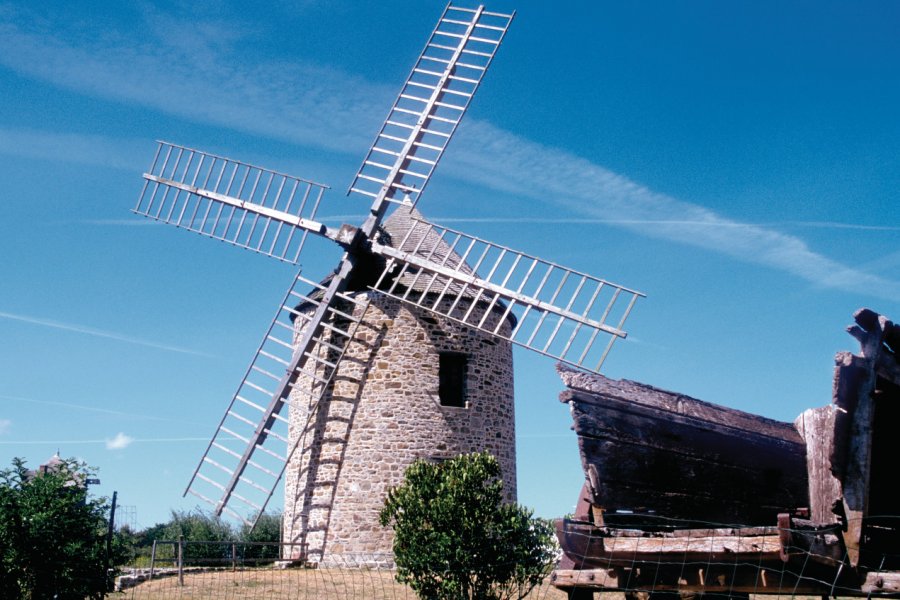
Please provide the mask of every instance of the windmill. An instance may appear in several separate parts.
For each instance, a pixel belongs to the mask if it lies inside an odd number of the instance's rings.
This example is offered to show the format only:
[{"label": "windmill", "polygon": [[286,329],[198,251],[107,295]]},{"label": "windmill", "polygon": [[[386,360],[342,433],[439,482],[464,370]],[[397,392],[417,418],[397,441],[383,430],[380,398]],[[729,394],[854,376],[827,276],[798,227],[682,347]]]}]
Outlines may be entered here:
[{"label": "windmill", "polygon": [[[467,449],[499,451],[505,478],[515,494],[511,346],[515,344],[589,371],[598,371],[615,340],[627,336],[622,326],[641,293],[475,237],[430,223],[415,207],[515,16],[449,4],[445,9],[347,191],[372,204],[363,223],[332,228],[316,220],[325,185],[170,143],[160,141],[134,212],[296,265],[310,234],[336,242],[344,252],[335,270],[321,282],[296,275],[185,491],[212,505],[217,515],[226,512],[249,523],[265,509],[280,481],[285,478],[285,540],[298,543],[292,554],[323,558],[327,542],[333,551],[390,550],[389,539],[370,543],[345,538],[347,530],[369,528],[385,487],[399,483],[405,464],[426,454],[421,444],[434,444],[437,458]],[[398,429],[416,433],[417,438],[376,438]],[[386,448],[402,457],[395,461],[377,453]],[[421,416],[409,420],[406,408]],[[404,365],[391,371],[393,360]]]}]

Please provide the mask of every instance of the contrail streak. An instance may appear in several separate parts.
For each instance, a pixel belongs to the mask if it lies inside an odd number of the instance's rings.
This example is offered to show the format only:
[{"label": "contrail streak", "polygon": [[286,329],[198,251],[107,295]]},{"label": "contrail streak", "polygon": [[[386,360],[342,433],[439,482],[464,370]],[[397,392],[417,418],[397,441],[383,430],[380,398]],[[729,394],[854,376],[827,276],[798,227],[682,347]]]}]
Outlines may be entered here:
[{"label": "contrail streak", "polygon": [[51,328],[97,337],[173,352],[198,356],[211,357],[212,355],[198,351],[160,343],[142,339],[115,332],[106,331],[77,324],[67,323],[36,317],[0,311],[0,318]]}]

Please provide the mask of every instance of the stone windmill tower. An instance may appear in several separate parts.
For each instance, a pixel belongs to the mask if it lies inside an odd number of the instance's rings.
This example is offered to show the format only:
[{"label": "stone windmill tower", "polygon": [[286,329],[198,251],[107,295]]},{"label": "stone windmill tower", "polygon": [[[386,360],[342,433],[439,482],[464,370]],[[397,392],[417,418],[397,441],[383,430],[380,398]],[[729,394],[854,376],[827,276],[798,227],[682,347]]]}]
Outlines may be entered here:
[{"label": "stone windmill tower", "polygon": [[345,250],[335,270],[320,282],[297,273],[185,492],[251,524],[265,508],[284,478],[285,540],[295,545],[290,553],[321,561],[331,554],[390,551],[390,536],[376,526],[377,510],[388,487],[400,483],[405,468],[414,458],[442,459],[464,451],[487,450],[499,457],[511,500],[515,493],[514,425],[511,344],[517,344],[582,369],[598,371],[615,339],[625,337],[624,322],[641,293],[466,234],[429,223],[414,209],[504,36],[513,16],[451,4],[446,7],[347,192],[372,203],[362,225],[331,228],[315,219],[325,188],[321,184],[161,141],[134,212],[295,264],[310,233],[333,241]]},{"label": "stone windmill tower", "polygon": [[[374,260],[370,267],[361,267],[345,293],[358,301],[345,307],[359,322],[323,399],[320,384],[309,376],[300,378],[290,412],[290,442],[298,447],[285,475],[284,539],[298,542],[290,548],[295,558],[302,556],[318,561],[330,554],[352,554],[355,561],[367,555],[391,552],[391,531],[378,525],[378,514],[389,488],[401,484],[405,468],[417,458],[439,460],[472,451],[488,451],[500,461],[507,499],[514,502],[516,489],[512,343],[372,289],[384,268]],[[436,234],[422,239],[403,239],[414,226],[421,215],[409,205],[399,206],[384,223],[381,233],[388,244],[464,267],[461,258]],[[448,280],[431,282],[405,273],[390,284],[419,299],[431,288],[442,289]],[[498,304],[485,319],[492,329],[498,325],[505,336],[516,326],[515,317]],[[467,305],[475,294],[456,288],[446,293],[441,303]],[[313,304],[299,305],[299,312],[312,311]]]}]

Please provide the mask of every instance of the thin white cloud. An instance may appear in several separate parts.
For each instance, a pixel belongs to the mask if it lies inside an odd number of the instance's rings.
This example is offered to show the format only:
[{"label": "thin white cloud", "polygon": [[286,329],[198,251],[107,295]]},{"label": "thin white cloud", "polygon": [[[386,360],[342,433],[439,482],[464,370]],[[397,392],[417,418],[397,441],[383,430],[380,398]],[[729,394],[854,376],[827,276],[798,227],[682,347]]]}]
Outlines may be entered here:
[{"label": "thin white cloud", "polygon": [[890,299],[900,298],[900,281],[886,279],[843,264],[814,251],[800,238],[764,226],[742,223],[722,216],[704,207],[679,200],[653,190],[571,153],[537,144],[484,122],[470,121],[465,129],[468,134],[460,140],[463,149],[448,157],[448,167],[460,176],[466,176],[492,188],[541,201],[557,203],[592,218],[604,219],[614,214],[619,226],[647,236],[665,239],[718,252],[745,262],[763,265],[790,273],[818,286],[857,293],[866,293]]},{"label": "thin white cloud", "polygon": [[900,226],[878,225],[871,225],[825,221],[786,221],[784,225],[794,225],[802,227],[824,228],[831,229],[844,229],[873,231],[900,231]]},{"label": "thin white cloud", "polygon": [[[69,40],[33,21],[28,29],[15,21],[15,15],[7,15],[8,21],[0,23],[0,63],[20,74],[90,96],[116,100],[160,110],[187,119],[332,150],[345,151],[348,146],[361,154],[393,94],[393,86],[380,86],[348,74],[297,61],[290,64],[258,64],[241,69],[242,61],[233,56],[228,43],[220,43],[221,27],[191,22],[190,34],[173,35],[165,19],[153,16],[142,33],[142,43],[129,37],[100,32],[91,39]],[[22,12],[20,19],[29,18]]]},{"label": "thin white cloud", "polygon": [[97,329],[77,324],[61,322],[49,319],[0,311],[0,318],[61,330],[97,337],[173,352],[201,356],[210,357],[211,355],[198,351],[160,343],[131,336],[125,334]]},{"label": "thin white cloud", "polygon": [[131,445],[136,440],[120,431],[114,438],[105,440],[106,449],[111,450],[119,450],[124,449]]},{"label": "thin white cloud", "polygon": [[187,422],[182,418],[175,418],[127,412],[94,406],[83,405],[69,402],[43,400],[3,394],[0,394],[0,400],[6,400],[15,403],[29,403],[102,414],[139,420],[172,421],[183,423]]},{"label": "thin white cloud", "polygon": [[83,223],[88,225],[109,226],[157,226],[162,224],[158,221],[136,217],[132,219],[91,219],[80,221]]},{"label": "thin white cloud", "polygon": [[144,165],[147,143],[143,140],[125,140],[96,135],[51,132],[24,128],[0,128],[0,154],[97,166],[132,171],[139,169]]},{"label": "thin white cloud", "polygon": [[[362,154],[393,96],[396,85],[379,85],[351,75],[302,62],[245,64],[231,47],[234,37],[219,37],[216,24],[191,24],[192,35],[169,35],[165,17],[153,14],[142,42],[108,33],[72,42],[34,23],[24,26],[11,16],[0,22],[0,63],[25,76],[88,95],[148,107],[183,118],[342,153]],[[895,299],[900,296],[900,283],[836,261],[810,248],[804,240],[766,225],[745,223],[724,217],[707,208],[662,194],[569,152],[544,146],[484,122],[464,121],[443,168],[455,177],[550,204],[561,205],[579,214],[648,236],[697,247],[786,272],[817,286]],[[869,229],[866,225],[846,224],[846,228]],[[228,81],[227,93],[223,93],[222,81]]]},{"label": "thin white cloud", "polygon": [[8,419],[0,419],[0,435],[5,435],[11,431],[12,425],[12,421]]},{"label": "thin white cloud", "polygon": [[660,226],[680,225],[685,226],[712,227],[732,227],[736,228],[757,227],[799,227],[860,230],[865,231],[900,231],[900,226],[881,226],[835,222],[803,221],[787,221],[756,223],[738,222],[724,222],[648,219],[583,218],[523,217],[442,217],[428,218],[437,224],[462,223],[513,224],[588,224]]},{"label": "thin white cloud", "polygon": [[[79,440],[30,440],[0,441],[0,445],[59,445],[63,446],[74,445],[87,445],[100,444],[107,445],[111,441],[107,439],[83,439]],[[129,444],[134,443],[167,443],[190,442],[208,442],[210,438],[194,437],[175,437],[173,438],[129,438]]]}]

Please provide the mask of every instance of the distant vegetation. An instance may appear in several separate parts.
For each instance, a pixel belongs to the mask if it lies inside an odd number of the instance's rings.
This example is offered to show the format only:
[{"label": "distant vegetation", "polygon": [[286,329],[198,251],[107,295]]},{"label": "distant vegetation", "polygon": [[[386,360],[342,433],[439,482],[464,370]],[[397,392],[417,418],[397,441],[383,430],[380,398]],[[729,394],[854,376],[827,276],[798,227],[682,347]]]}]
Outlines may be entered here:
[{"label": "distant vegetation", "polygon": [[[231,542],[237,542],[238,559],[258,561],[277,560],[280,555],[280,547],[274,543],[280,542],[281,528],[281,514],[263,514],[252,531],[246,524],[236,529],[228,522],[208,513],[197,511],[172,511],[170,520],[135,532],[123,527],[119,532],[122,543],[132,549],[131,564],[142,566],[148,564],[154,541],[177,541],[182,536],[186,543],[184,559],[186,564],[209,563],[220,563],[231,558]],[[159,552],[158,557],[174,558],[173,549],[169,546]],[[198,544],[189,542],[220,542],[217,544]],[[254,545],[259,543],[273,543],[270,545]]]}]

